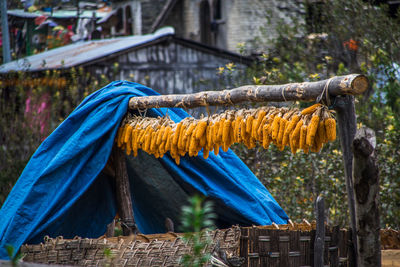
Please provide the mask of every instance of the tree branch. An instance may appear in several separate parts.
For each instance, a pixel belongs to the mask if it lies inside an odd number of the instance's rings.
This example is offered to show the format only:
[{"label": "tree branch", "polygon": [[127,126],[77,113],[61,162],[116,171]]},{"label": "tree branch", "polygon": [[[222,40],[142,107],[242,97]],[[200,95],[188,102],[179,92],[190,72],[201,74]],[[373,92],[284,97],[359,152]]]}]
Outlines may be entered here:
[{"label": "tree branch", "polygon": [[330,97],[340,95],[357,95],[363,93],[368,87],[368,80],[364,75],[354,74],[350,75],[332,77],[331,79],[314,82],[293,83],[282,85],[249,85],[243,86],[229,90],[217,91],[206,91],[193,94],[163,95],[139,97],[134,97],[129,100],[129,109],[141,108],[139,109],[152,108],[169,107],[192,108],[201,106],[218,105],[230,105],[248,101],[255,102],[271,102],[294,101],[300,100],[303,101],[314,101],[323,93],[326,86]]}]

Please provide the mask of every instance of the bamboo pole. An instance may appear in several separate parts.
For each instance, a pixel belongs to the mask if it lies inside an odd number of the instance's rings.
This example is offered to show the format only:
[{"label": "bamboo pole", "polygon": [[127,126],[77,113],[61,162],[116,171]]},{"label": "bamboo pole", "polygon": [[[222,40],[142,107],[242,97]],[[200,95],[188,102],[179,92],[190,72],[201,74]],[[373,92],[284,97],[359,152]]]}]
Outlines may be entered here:
[{"label": "bamboo pole", "polygon": [[338,76],[325,80],[314,82],[293,83],[282,85],[249,85],[243,86],[229,90],[217,91],[205,91],[193,94],[162,95],[138,97],[134,97],[129,100],[129,109],[141,109],[167,107],[191,108],[203,106],[220,105],[229,105],[236,104],[248,101],[255,102],[267,102],[298,101],[314,101],[320,96],[329,96],[348,95],[357,95],[363,93],[368,87],[368,80],[364,75],[354,74],[343,76]]}]

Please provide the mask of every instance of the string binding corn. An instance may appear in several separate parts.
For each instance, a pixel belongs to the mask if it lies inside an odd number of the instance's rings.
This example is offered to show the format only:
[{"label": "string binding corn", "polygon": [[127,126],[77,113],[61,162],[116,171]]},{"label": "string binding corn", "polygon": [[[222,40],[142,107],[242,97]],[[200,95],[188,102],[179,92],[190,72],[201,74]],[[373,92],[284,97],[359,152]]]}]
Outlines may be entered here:
[{"label": "string binding corn", "polygon": [[206,160],[211,152],[218,156],[221,147],[226,152],[234,143],[242,143],[249,149],[259,145],[266,149],[273,143],[281,152],[287,145],[294,154],[301,150],[305,153],[319,152],[325,143],[336,139],[336,122],[331,113],[325,105],[316,104],[302,110],[296,108],[276,107],[268,106],[252,109],[231,110],[198,119],[188,117],[177,123],[171,120],[168,116],[155,118],[130,115],[126,117],[118,131],[116,139],[118,147],[124,149],[128,155],[137,156],[139,149],[158,158],[162,158],[167,152],[175,159],[176,163],[180,164],[180,158],[186,155],[193,156],[198,156],[199,152],[203,149],[203,156]]}]

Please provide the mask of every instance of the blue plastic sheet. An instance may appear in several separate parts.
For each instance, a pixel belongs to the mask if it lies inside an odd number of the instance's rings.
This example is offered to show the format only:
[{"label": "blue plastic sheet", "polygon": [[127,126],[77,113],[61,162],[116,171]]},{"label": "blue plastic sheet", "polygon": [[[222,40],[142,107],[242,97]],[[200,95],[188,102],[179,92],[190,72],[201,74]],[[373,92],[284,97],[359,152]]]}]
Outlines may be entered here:
[{"label": "blue plastic sheet", "polygon": [[[68,117],[40,146],[31,158],[0,211],[0,259],[6,259],[5,245],[9,244],[18,250],[23,243],[37,243],[42,241],[44,236],[63,236],[68,239],[77,236],[95,238],[104,234],[108,223],[113,219],[116,213],[116,203],[113,183],[102,171],[110,155],[117,130],[128,109],[128,102],[131,97],[153,95],[158,93],[140,84],[124,81],[116,81],[88,96]],[[216,202],[216,214],[227,224],[256,225],[281,224],[287,222],[288,217],[271,195],[248,168],[231,150],[215,156],[212,152],[206,161],[201,154],[197,157],[183,157],[179,167],[168,154],[159,160],[141,152],[137,158],[127,157],[128,169],[131,186],[135,219],[142,233],[150,233],[163,232],[165,216],[177,218],[184,196],[197,192]],[[162,109],[148,109],[147,116],[162,116],[167,113],[176,122],[189,115],[181,109]],[[146,165],[137,162],[143,160],[154,167],[141,170]]]}]

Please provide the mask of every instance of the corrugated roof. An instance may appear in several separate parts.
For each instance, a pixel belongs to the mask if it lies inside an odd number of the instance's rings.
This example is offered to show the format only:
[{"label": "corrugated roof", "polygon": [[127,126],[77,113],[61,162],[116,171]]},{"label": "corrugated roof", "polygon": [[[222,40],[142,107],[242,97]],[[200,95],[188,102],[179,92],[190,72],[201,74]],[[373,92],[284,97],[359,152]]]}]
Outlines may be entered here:
[{"label": "corrugated roof", "polygon": [[12,71],[40,71],[48,69],[52,69],[69,68],[75,66],[125,50],[137,46],[150,42],[169,35],[174,35],[174,29],[171,27],[166,27],[157,31],[153,34],[141,35],[91,41],[80,42],[53,49],[42,53],[27,57],[4,64],[0,66],[0,73],[6,73]]}]

